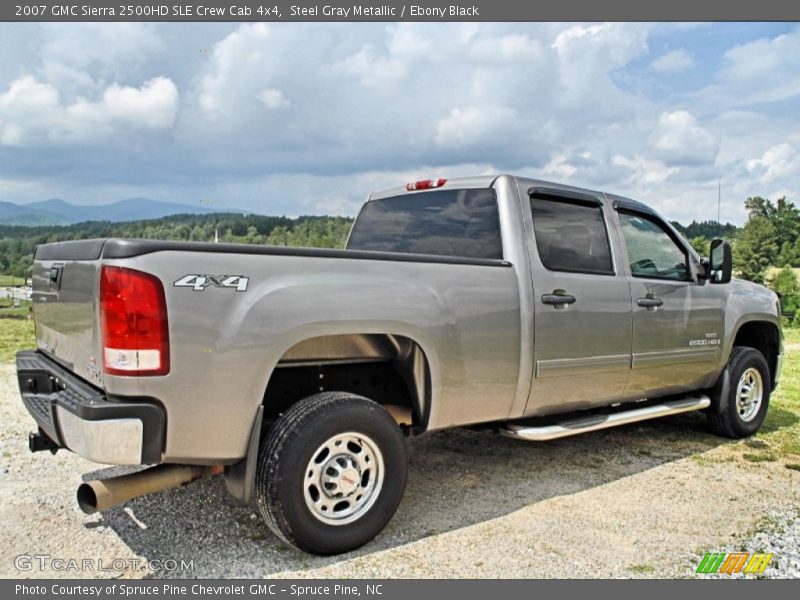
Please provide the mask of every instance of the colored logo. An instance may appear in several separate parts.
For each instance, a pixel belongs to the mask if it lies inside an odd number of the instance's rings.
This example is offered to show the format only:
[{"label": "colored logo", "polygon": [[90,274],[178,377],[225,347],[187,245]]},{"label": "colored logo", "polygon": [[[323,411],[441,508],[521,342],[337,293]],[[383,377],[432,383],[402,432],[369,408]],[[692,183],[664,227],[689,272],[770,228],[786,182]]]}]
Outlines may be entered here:
[{"label": "colored logo", "polygon": [[709,574],[727,574],[731,575],[740,573],[747,574],[762,574],[772,559],[774,554],[740,552],[736,553],[715,553],[706,553],[697,568],[696,573]]}]

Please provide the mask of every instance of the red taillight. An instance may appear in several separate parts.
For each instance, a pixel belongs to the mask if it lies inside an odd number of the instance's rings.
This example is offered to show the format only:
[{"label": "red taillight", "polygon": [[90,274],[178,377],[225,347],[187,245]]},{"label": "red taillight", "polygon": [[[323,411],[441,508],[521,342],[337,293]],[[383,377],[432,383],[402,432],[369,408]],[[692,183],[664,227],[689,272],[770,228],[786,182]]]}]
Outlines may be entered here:
[{"label": "red taillight", "polygon": [[429,180],[422,180],[411,182],[406,185],[406,191],[412,191],[423,190],[441,187],[447,182],[447,178],[440,178],[436,180],[427,179]]},{"label": "red taillight", "polygon": [[103,351],[104,372],[114,375],[166,375],[170,369],[168,330],[165,296],[163,286],[158,278],[148,273],[126,268],[103,266],[101,270],[100,287],[100,317]]}]

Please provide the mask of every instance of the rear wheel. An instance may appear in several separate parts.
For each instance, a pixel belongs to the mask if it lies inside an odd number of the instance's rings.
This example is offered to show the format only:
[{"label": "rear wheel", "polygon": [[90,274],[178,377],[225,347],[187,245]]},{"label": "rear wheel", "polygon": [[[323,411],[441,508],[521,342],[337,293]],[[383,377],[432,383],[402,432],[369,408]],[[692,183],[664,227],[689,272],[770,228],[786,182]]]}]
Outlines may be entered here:
[{"label": "rear wheel", "polygon": [[740,346],[733,349],[728,365],[730,376],[730,388],[725,409],[717,415],[708,415],[708,422],[712,431],[718,435],[734,439],[748,437],[757,432],[766,417],[771,389],[771,376],[767,362],[762,353],[753,348]]},{"label": "rear wheel", "polygon": [[369,541],[383,529],[395,512],[404,492],[407,475],[407,452],[402,433],[392,417],[378,404],[360,396],[339,392],[327,392],[308,397],[294,405],[276,421],[260,451],[256,476],[256,503],[260,513],[272,530],[285,541],[305,551],[320,554],[336,554],[354,549]]}]

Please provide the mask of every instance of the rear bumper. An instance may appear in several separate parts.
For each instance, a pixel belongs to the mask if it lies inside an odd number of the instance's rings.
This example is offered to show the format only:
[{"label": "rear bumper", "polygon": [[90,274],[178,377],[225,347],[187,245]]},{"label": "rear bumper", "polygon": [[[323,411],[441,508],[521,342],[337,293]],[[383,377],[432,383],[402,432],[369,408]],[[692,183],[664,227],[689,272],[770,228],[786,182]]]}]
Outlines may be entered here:
[{"label": "rear bumper", "polygon": [[42,431],[57,445],[68,449],[92,461],[108,464],[154,464],[160,462],[164,445],[165,413],[159,402],[149,398],[130,398],[110,397],[38,351],[24,351],[16,355],[18,381],[23,403]]}]

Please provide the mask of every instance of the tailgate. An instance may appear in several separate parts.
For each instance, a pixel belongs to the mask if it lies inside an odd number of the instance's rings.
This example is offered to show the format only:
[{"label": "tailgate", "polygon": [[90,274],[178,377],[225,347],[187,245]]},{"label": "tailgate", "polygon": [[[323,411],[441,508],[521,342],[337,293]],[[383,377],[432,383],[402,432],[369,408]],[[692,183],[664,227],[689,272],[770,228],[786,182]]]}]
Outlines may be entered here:
[{"label": "tailgate", "polygon": [[74,373],[96,385],[102,386],[102,370],[100,334],[96,316],[97,312],[96,301],[98,295],[100,259],[105,240],[84,240],[47,244],[37,247],[33,269],[33,310],[38,348],[53,358]]}]

